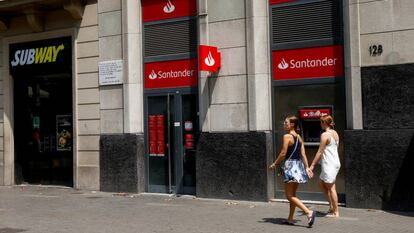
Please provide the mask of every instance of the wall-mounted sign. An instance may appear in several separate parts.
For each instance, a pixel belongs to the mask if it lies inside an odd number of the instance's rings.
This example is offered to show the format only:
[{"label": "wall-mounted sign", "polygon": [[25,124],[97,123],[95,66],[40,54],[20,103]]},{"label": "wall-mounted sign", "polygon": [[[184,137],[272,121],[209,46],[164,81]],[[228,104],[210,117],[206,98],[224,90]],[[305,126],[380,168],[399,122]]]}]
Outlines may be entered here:
[{"label": "wall-mounted sign", "polygon": [[64,37],[62,38],[58,38],[14,44],[10,44],[9,51],[9,61],[10,73],[13,75],[20,74],[25,75],[29,74],[33,75],[37,74],[71,72],[71,56],[72,52],[71,45],[71,37]]},{"label": "wall-mounted sign", "polygon": [[369,46],[369,50],[370,56],[381,56],[381,55],[383,52],[383,46],[380,44],[375,44],[377,45],[373,45]]},{"label": "wall-mounted sign", "polygon": [[143,22],[147,22],[174,18],[190,16],[195,16],[197,12],[196,0],[142,0]]},{"label": "wall-mounted sign", "polygon": [[218,71],[221,65],[221,55],[218,51],[217,47],[203,45],[199,45],[199,66],[201,71],[219,72]]},{"label": "wall-mounted sign", "polygon": [[336,45],[332,46],[318,47],[310,48],[274,51],[272,52],[273,62],[273,80],[286,80],[310,78],[340,77],[344,75],[343,60],[343,45]]},{"label": "wall-mounted sign", "polygon": [[122,84],[123,82],[123,61],[121,60],[110,60],[112,61],[107,61],[99,62],[99,85],[111,85]]},{"label": "wall-mounted sign", "polygon": [[331,115],[331,109],[327,108],[322,108],[324,109],[301,109],[299,110],[300,118],[303,119],[318,119],[323,116],[330,115]]},{"label": "wall-mounted sign", "polygon": [[145,65],[144,72],[145,88],[164,88],[187,87],[193,87],[198,85],[198,76],[197,59],[186,59],[184,60],[169,61],[146,63]]},{"label": "wall-mounted sign", "polygon": [[292,2],[296,0],[269,0],[269,2],[271,5],[275,4],[279,4],[283,3]]}]

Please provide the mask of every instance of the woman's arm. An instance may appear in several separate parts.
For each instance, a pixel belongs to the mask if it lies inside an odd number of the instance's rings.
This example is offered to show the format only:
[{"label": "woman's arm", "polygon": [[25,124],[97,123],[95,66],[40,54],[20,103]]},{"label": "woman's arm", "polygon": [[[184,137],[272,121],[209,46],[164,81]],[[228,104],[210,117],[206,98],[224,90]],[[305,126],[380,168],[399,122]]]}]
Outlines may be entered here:
[{"label": "woman's arm", "polygon": [[276,166],[277,165],[281,163],[286,156],[287,148],[288,148],[290,139],[292,136],[288,134],[285,134],[283,137],[283,143],[282,148],[275,162],[273,163],[269,166],[270,169],[274,169]]},{"label": "woman's arm", "polygon": [[309,167],[312,172],[315,166],[319,161],[321,158],[321,156],[325,148],[328,143],[329,138],[326,132],[322,134],[321,137],[319,148],[315,156],[315,157],[312,162],[310,167]]},{"label": "woman's arm", "polygon": [[302,160],[305,166],[305,170],[306,169],[310,166],[308,166],[308,162],[305,150],[304,144],[302,139],[299,135],[299,139],[301,143],[301,152]]}]

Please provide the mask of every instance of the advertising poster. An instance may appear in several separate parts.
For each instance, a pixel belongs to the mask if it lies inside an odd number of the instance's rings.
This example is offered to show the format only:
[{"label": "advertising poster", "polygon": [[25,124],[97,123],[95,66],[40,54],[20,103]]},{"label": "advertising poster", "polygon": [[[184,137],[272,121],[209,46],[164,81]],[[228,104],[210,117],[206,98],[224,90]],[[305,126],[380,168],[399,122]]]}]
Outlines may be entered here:
[{"label": "advertising poster", "polygon": [[59,151],[70,151],[72,148],[72,119],[71,115],[56,115],[56,129],[57,137],[56,150]]}]

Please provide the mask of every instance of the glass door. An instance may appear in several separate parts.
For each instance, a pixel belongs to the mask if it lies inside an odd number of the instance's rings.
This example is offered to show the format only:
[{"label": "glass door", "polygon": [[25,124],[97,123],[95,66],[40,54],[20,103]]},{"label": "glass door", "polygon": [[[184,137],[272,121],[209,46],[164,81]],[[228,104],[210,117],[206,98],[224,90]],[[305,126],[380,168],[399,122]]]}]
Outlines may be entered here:
[{"label": "glass door", "polygon": [[182,94],[178,91],[174,93],[147,95],[147,102],[146,125],[146,135],[148,175],[147,179],[149,192],[165,193],[195,194],[195,146],[198,130],[197,97],[193,94]]},{"label": "glass door", "polygon": [[15,178],[17,184],[25,183],[36,184],[73,186],[73,144],[72,105],[72,80],[70,74],[56,74],[57,75],[29,76],[18,76],[14,78],[14,99],[15,165]]}]

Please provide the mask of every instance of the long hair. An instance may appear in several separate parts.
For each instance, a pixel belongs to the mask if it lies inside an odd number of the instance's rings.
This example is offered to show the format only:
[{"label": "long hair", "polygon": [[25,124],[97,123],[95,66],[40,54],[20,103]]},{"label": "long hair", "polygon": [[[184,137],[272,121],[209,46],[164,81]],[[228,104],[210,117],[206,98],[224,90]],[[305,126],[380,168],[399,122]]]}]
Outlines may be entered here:
[{"label": "long hair", "polygon": [[327,115],[323,116],[320,119],[321,122],[327,125],[332,129],[334,129],[334,126],[335,124],[332,117],[333,116]]}]

